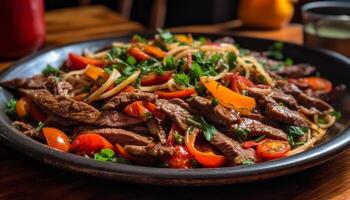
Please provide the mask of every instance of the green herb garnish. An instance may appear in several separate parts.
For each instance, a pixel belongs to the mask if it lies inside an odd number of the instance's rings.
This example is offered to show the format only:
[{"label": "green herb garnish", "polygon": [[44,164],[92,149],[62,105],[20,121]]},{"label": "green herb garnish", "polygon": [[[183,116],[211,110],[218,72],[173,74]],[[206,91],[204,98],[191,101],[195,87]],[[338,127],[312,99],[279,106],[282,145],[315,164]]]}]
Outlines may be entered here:
[{"label": "green herb garnish", "polygon": [[248,134],[251,132],[247,129],[243,129],[239,128],[240,129],[235,130],[236,135],[239,141],[241,142],[245,141],[248,137]]},{"label": "green herb garnish", "polygon": [[60,72],[59,69],[56,68],[49,64],[48,64],[45,69],[42,70],[42,74],[45,76],[53,75],[58,76]]},{"label": "green herb garnish", "polygon": [[94,158],[95,160],[104,161],[109,161],[113,162],[117,161],[115,159],[115,153],[113,152],[114,151],[108,148],[105,148],[100,151],[100,153],[96,153],[94,154]]},{"label": "green herb garnish", "polygon": [[6,102],[5,107],[5,113],[10,117],[15,117],[17,116],[16,109],[16,103],[17,103],[16,99],[12,98],[10,100]]},{"label": "green herb garnish", "polygon": [[40,121],[37,126],[35,130],[37,133],[41,131],[41,129],[46,125],[44,123]]},{"label": "green herb garnish", "polygon": [[218,105],[219,103],[218,99],[214,98],[211,100],[211,105],[214,107]]},{"label": "green herb garnish", "polygon": [[183,144],[183,136],[181,135],[176,131],[175,130],[174,136],[173,134],[176,143],[179,145]]},{"label": "green herb garnish", "polygon": [[201,117],[199,122],[193,119],[188,118],[187,121],[190,124],[196,127],[201,129],[206,140],[209,141],[210,141],[213,136],[218,132],[216,128],[213,126],[209,124],[205,121],[203,117]]},{"label": "green herb garnish", "polygon": [[126,62],[130,65],[135,65],[137,63],[136,59],[132,56],[129,55],[127,58]]},{"label": "green herb garnish", "polygon": [[181,85],[187,86],[191,85],[189,84],[190,82],[190,80],[189,76],[184,73],[180,73],[182,74],[177,74],[174,76],[174,80],[176,84],[177,83]]},{"label": "green herb garnish", "polygon": [[341,115],[342,117],[341,112],[337,111],[334,111],[330,112],[330,116],[331,115],[336,117],[336,120],[340,120],[341,117]]},{"label": "green herb garnish", "polygon": [[245,160],[240,164],[245,165],[252,165],[256,163],[250,159],[246,159],[248,160]]},{"label": "green herb garnish", "polygon": [[295,138],[296,139],[302,136],[306,133],[307,133],[309,129],[305,127],[293,126],[288,126],[287,128],[288,140],[289,144],[293,147],[295,147],[297,143],[295,142]]}]

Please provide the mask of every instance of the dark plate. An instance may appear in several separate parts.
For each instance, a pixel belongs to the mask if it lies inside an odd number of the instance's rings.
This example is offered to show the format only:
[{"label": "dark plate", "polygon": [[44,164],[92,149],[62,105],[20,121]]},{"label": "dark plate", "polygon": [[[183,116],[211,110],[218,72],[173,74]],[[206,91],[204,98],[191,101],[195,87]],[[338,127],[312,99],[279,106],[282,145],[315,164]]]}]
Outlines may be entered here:
[{"label": "dark plate", "polygon": [[[9,145],[13,148],[43,162],[65,169],[94,176],[140,183],[170,185],[215,185],[254,181],[283,175],[303,170],[326,161],[345,151],[350,145],[350,130],[345,128],[349,117],[343,117],[342,121],[338,123],[328,131],[328,135],[322,143],[309,150],[299,154],[278,160],[259,163],[252,166],[247,166],[229,167],[213,169],[196,169],[182,170],[159,168],[137,166],[102,162],[96,161],[72,154],[59,152],[24,135],[20,132],[10,125],[11,122],[4,112],[4,104],[12,95],[3,88],[0,88],[0,122],[1,138]],[[97,50],[110,45],[114,41],[129,41],[130,36],[125,36],[72,44],[43,51],[23,59],[14,64],[0,76],[0,81],[11,79],[17,77],[24,77],[39,73],[48,64],[55,66],[59,66],[63,63],[67,56],[68,52],[82,53],[83,49]],[[327,51],[308,48],[292,44],[286,44],[284,49],[286,54],[298,62],[306,62],[316,66],[323,76],[332,80],[335,84],[344,83],[350,87],[350,80],[348,77],[350,73],[350,62],[347,58],[335,53]],[[234,37],[238,44],[244,47],[259,51],[267,49],[274,41],[241,37]],[[223,36],[218,34],[214,35],[206,34],[204,35],[213,39]]]}]

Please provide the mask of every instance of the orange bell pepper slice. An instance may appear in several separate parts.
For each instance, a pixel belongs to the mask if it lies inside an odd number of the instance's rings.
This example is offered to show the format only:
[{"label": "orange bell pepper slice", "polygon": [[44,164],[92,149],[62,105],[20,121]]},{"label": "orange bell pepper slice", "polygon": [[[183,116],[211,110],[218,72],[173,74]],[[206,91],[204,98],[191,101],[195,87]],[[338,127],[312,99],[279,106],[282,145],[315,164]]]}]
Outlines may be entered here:
[{"label": "orange bell pepper slice", "polygon": [[136,60],[141,61],[145,61],[150,59],[150,56],[148,55],[142,51],[137,47],[132,47],[128,50],[128,54],[129,54],[135,58]]},{"label": "orange bell pepper slice", "polygon": [[195,89],[191,88],[187,89],[178,91],[171,92],[161,91],[155,91],[155,94],[158,94],[159,98],[169,99],[176,98],[185,98],[189,97],[194,94],[196,93]]},{"label": "orange bell pepper slice", "polygon": [[189,36],[182,34],[176,34],[175,37],[176,40],[180,42],[182,42],[187,44],[191,44],[193,43],[193,39],[191,35],[187,35]]},{"label": "orange bell pepper slice", "polygon": [[145,53],[149,54],[149,55],[153,56],[158,59],[160,59],[166,56],[166,53],[162,50],[159,48],[155,46],[145,45],[143,48]]},{"label": "orange bell pepper slice", "polygon": [[185,144],[189,152],[193,155],[194,159],[204,166],[205,167],[209,168],[213,168],[223,166],[226,162],[226,157],[221,155],[218,155],[210,151],[208,152],[202,152],[196,149],[195,144],[196,138],[199,130],[195,128],[192,132],[188,131],[186,131],[185,138]]},{"label": "orange bell pepper slice", "polygon": [[85,74],[87,76],[93,79],[93,80],[97,80],[100,77],[104,79],[108,79],[109,76],[102,68],[92,65],[89,64],[86,69]]},{"label": "orange bell pepper slice", "polygon": [[208,79],[207,77],[201,77],[201,81],[202,83],[207,89],[223,106],[234,109],[240,112],[245,113],[249,112],[256,106],[256,102],[254,98],[248,97],[235,92],[225,87],[217,82],[218,81]]},{"label": "orange bell pepper slice", "polygon": [[20,98],[18,101],[17,99],[16,106],[16,112],[19,117],[26,117],[24,116],[28,115],[28,102],[26,98],[24,97]]},{"label": "orange bell pepper slice", "polygon": [[151,115],[151,112],[146,108],[145,107],[142,101],[135,101],[124,108],[123,112],[132,117],[134,117],[146,120],[147,118],[148,120]]}]

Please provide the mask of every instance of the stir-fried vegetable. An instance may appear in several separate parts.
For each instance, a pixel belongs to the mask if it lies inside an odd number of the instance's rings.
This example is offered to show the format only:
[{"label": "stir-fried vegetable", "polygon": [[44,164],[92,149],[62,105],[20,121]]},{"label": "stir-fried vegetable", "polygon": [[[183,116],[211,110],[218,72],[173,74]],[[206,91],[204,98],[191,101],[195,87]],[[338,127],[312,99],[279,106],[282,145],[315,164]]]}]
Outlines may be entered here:
[{"label": "stir-fried vegetable", "polygon": [[144,86],[156,85],[165,83],[166,82],[172,77],[170,76],[174,73],[171,71],[166,71],[161,74],[154,72],[146,75],[142,77],[141,81],[141,85]]},{"label": "stir-fried vegetable", "polygon": [[162,50],[159,48],[155,46],[146,45],[142,48],[144,48],[144,52],[150,55],[156,57],[154,58],[160,59],[166,56],[166,53]]},{"label": "stir-fried vegetable", "polygon": [[176,145],[174,154],[169,158],[168,162],[168,166],[171,168],[192,168],[192,163],[191,161],[193,157],[189,152],[189,150],[185,147],[187,146],[180,145]]},{"label": "stir-fried vegetable", "polygon": [[194,159],[204,166],[205,167],[210,167],[210,168],[223,166],[224,165],[226,161],[226,157],[221,155],[216,154],[211,151],[207,152],[202,152],[198,150],[195,146],[195,142],[197,137],[198,131],[199,130],[193,129],[194,130],[189,129],[186,133],[185,138],[185,143],[188,150],[194,157]]},{"label": "stir-fried vegetable", "polygon": [[67,66],[71,68],[76,70],[79,69],[84,69],[88,64],[100,67],[102,67],[107,63],[101,60],[93,59],[81,56],[74,53],[69,53],[67,62]]},{"label": "stir-fried vegetable", "polygon": [[93,79],[93,80],[97,80],[100,77],[104,79],[108,79],[109,76],[102,68],[94,66],[95,65],[88,64],[86,68],[85,75]]},{"label": "stir-fried vegetable", "polygon": [[70,151],[80,155],[93,155],[93,154],[98,152],[102,149],[109,148],[113,148],[112,144],[107,140],[103,137],[97,134],[93,133],[81,133],[81,134],[77,136],[74,140],[71,145]]},{"label": "stir-fried vegetable", "polygon": [[240,112],[245,113],[250,112],[256,105],[255,99],[250,97],[245,96],[237,93],[219,84],[217,81],[211,80],[207,77],[202,77],[201,80],[202,83],[220,103],[221,104],[225,106],[236,110]]},{"label": "stir-fried vegetable", "polygon": [[146,120],[150,118],[152,115],[152,113],[146,108],[145,107],[143,102],[141,101],[135,101],[124,108],[123,112],[130,116]]},{"label": "stir-fried vegetable", "polygon": [[137,47],[132,47],[128,50],[128,54],[129,54],[135,58],[136,60],[141,61],[145,61],[150,59],[150,56],[145,53],[140,49]]},{"label": "stir-fried vegetable", "polygon": [[44,135],[48,145],[49,146],[53,148],[64,152],[68,152],[70,147],[70,145],[69,140],[66,134],[60,130],[56,128],[49,127],[46,127],[42,128],[43,135]]},{"label": "stir-fried vegetable", "polygon": [[280,158],[286,156],[287,153],[291,148],[287,141],[273,140],[269,139],[265,139],[259,143],[256,148],[256,152],[258,156],[267,160],[275,159]]},{"label": "stir-fried vegetable", "polygon": [[185,98],[189,97],[194,94],[196,93],[195,89],[191,88],[187,89],[178,91],[171,92],[161,91],[157,91],[154,93],[158,94],[159,98],[169,99],[176,98]]},{"label": "stir-fried vegetable", "polygon": [[19,99],[16,104],[16,112],[19,117],[26,117],[24,116],[28,115],[28,105],[27,101],[25,97],[23,97]]}]

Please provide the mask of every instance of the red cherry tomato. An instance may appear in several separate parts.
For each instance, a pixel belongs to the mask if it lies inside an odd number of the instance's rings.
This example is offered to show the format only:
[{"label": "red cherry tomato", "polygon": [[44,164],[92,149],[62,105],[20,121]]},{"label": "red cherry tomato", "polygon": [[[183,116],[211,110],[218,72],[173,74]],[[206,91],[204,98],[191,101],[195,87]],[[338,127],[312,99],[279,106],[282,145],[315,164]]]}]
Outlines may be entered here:
[{"label": "red cherry tomato", "polygon": [[112,144],[103,137],[97,134],[93,133],[82,133],[76,137],[71,145],[71,146],[70,150],[75,153],[81,155],[90,155],[90,156],[100,151],[101,149],[108,148],[112,149],[113,148]]},{"label": "red cherry tomato", "polygon": [[151,58],[150,57],[150,56],[145,53],[140,49],[137,47],[132,47],[128,50],[128,54],[129,54],[135,58],[136,60],[141,61],[145,61]]},{"label": "red cherry tomato", "polygon": [[191,168],[192,166],[192,165],[191,161],[193,157],[192,156],[189,152],[186,146],[180,145],[176,145],[174,154],[172,155],[168,161],[169,167],[172,168]]},{"label": "red cherry tomato", "polygon": [[142,77],[141,81],[141,85],[144,86],[156,85],[161,84],[166,82],[171,78],[172,72],[173,71],[166,71],[162,74],[156,73],[151,73],[146,75]]},{"label": "red cherry tomato", "polygon": [[66,134],[60,130],[55,128],[45,127],[41,129],[43,133],[48,145],[49,146],[53,148],[64,152],[68,152],[70,145],[68,138]]},{"label": "red cherry tomato", "polygon": [[256,152],[258,156],[264,159],[269,160],[280,158],[285,156],[286,154],[291,148],[288,142],[287,141],[273,140],[270,139],[266,139],[262,141],[256,146]]},{"label": "red cherry tomato", "polygon": [[104,61],[100,60],[93,59],[81,56],[74,53],[69,53],[67,62],[67,66],[71,68],[72,69],[84,69],[88,64],[100,67],[102,67],[106,64]]}]

